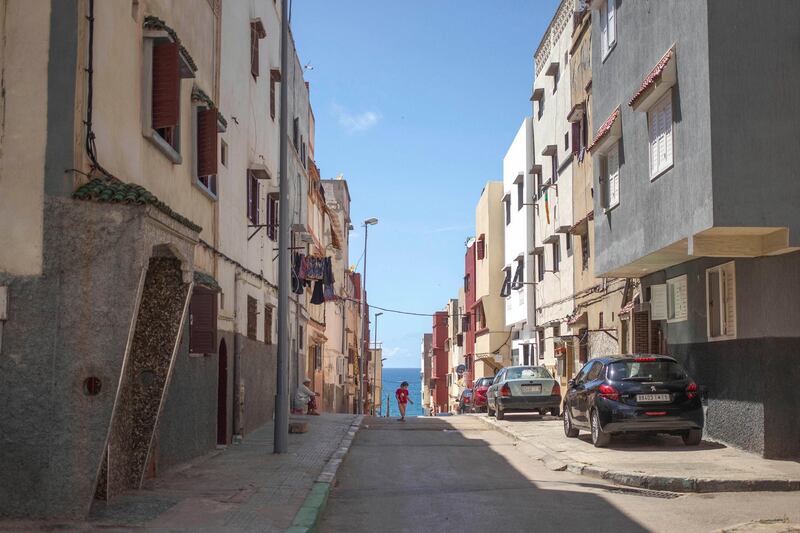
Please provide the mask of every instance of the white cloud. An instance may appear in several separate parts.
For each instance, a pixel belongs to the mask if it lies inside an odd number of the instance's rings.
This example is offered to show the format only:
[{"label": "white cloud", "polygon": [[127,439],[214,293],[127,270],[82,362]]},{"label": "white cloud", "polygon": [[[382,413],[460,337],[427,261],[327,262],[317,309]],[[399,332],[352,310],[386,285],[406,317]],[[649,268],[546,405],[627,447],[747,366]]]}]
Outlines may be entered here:
[{"label": "white cloud", "polygon": [[332,104],[332,111],[339,123],[339,125],[349,133],[355,133],[365,131],[375,126],[380,121],[381,117],[380,113],[372,111],[366,111],[359,113],[353,113],[336,103]]}]

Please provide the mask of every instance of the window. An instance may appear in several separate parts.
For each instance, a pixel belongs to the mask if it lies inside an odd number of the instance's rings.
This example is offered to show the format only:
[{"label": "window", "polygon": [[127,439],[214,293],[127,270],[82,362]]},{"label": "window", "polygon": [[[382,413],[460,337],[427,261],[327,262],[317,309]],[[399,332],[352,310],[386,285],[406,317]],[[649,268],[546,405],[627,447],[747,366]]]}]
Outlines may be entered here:
[{"label": "window", "polygon": [[517,184],[517,196],[518,210],[521,210],[525,202],[524,191],[524,181],[520,180]]},{"label": "window", "polygon": [[553,272],[559,272],[560,254],[560,246],[559,239],[552,243],[553,267]]},{"label": "window", "polygon": [[551,174],[553,183],[557,182],[558,178],[558,161],[557,150],[551,157]]},{"label": "window", "polygon": [[507,226],[510,222],[511,218],[510,202],[510,198],[507,194],[506,196],[503,200],[505,212],[505,223]]},{"label": "window", "polygon": [[486,328],[486,319],[483,306],[483,302],[479,302],[475,309],[476,325],[476,330],[479,331]]},{"label": "window", "polygon": [[249,296],[247,298],[247,336],[253,340],[257,339],[257,302],[256,298]]},{"label": "window", "polygon": [[648,122],[650,149],[650,178],[654,179],[673,165],[673,129],[672,106],[672,94],[670,89],[648,112]]},{"label": "window", "polygon": [[599,312],[598,321],[598,328],[602,330],[604,326],[604,316],[603,312]]},{"label": "window", "polygon": [[272,345],[272,324],[273,312],[271,306],[264,306],[264,343],[268,345]]},{"label": "window", "polygon": [[544,277],[545,265],[544,256],[543,252],[536,255],[537,259],[537,278],[539,282],[543,281]]},{"label": "window", "polygon": [[616,44],[616,0],[608,0],[600,5],[600,26],[601,44],[602,58],[605,59]]},{"label": "window", "polygon": [[513,278],[511,282],[511,289],[516,290],[522,289],[524,286],[524,260],[524,258],[517,259],[517,264]]},{"label": "window", "polygon": [[293,125],[293,146],[296,148],[294,149],[299,151],[299,142],[300,137],[299,126],[299,118],[294,118]]},{"label": "window", "polygon": [[189,352],[196,354],[209,354],[216,353],[217,339],[217,293],[204,287],[195,285],[190,302],[189,315]]},{"label": "window", "polygon": [[465,292],[468,292],[469,290],[469,284],[470,278],[468,274],[464,276],[464,288]]},{"label": "window", "polygon": [[270,193],[267,197],[267,235],[270,240],[277,241],[278,237],[279,211],[279,193]]},{"label": "window", "polygon": [[603,373],[604,365],[600,362],[594,362],[594,363],[587,373],[586,375],[585,382],[591,382],[601,378]]},{"label": "window", "polygon": [[322,358],[323,352],[321,344],[314,344],[311,348],[313,354],[314,366],[314,370],[322,370]]},{"label": "window", "polygon": [[248,219],[252,225],[259,225],[259,181],[255,173],[248,170],[247,175],[247,215]]},{"label": "window", "polygon": [[590,249],[589,236],[588,232],[580,236],[581,243],[582,265],[582,270],[584,271],[588,270],[589,265],[590,253]]},{"label": "window", "polygon": [[462,331],[466,332],[469,331],[470,327],[470,316],[468,315],[463,315],[462,318]]},{"label": "window", "polygon": [[543,180],[542,173],[543,172],[539,171],[536,176],[537,184],[537,189],[536,191],[537,199],[541,199],[543,195]]},{"label": "window", "polygon": [[281,75],[280,70],[276,69],[271,69],[270,74],[270,116],[273,121],[275,119],[276,111],[276,84],[281,81]]},{"label": "window", "polygon": [[509,297],[511,290],[511,271],[510,267],[506,267],[503,269],[504,275],[504,280],[501,288],[500,295],[502,297]]},{"label": "window", "polygon": [[[476,245],[476,252],[478,260],[483,260],[485,257],[485,235],[481,234],[478,239]],[[465,285],[465,290],[467,290],[466,287]]]},{"label": "window", "polygon": [[538,107],[538,118],[541,119],[543,115],[544,109],[544,104],[545,98],[543,94],[542,94],[539,100]]},{"label": "window", "polygon": [[619,148],[618,143],[614,143],[606,155],[600,159],[601,173],[601,186],[603,193],[602,201],[604,209],[610,210],[619,204],[620,191],[619,190]]},{"label": "window", "polygon": [[250,22],[250,39],[251,51],[250,55],[251,65],[251,74],[256,81],[259,74],[259,65],[260,61],[259,56],[259,40],[267,36],[263,25],[260,18]]},{"label": "window", "polygon": [[572,235],[568,233],[565,236],[565,242],[567,254],[570,255],[572,248]]},{"label": "window", "polygon": [[180,60],[180,47],[178,43],[165,40],[161,40],[153,43],[152,50],[151,91],[151,127],[157,137],[155,141],[164,148],[168,147],[173,153],[173,162],[179,163],[180,144],[179,139],[180,109],[180,83],[181,79]]},{"label": "window", "polygon": [[581,142],[582,138],[581,131],[581,121],[571,122],[572,143],[571,150],[574,155],[578,155],[582,147]]},{"label": "window", "polygon": [[668,322],[675,322],[687,320],[688,315],[687,310],[687,276],[683,275],[667,280],[666,283],[667,316]]},{"label": "window", "polygon": [[736,323],[737,319],[736,306],[735,263],[729,262],[706,270],[707,300],[707,323],[709,340],[726,339],[736,338],[737,330]]},{"label": "window", "polygon": [[196,176],[197,180],[205,190],[216,196],[217,192],[218,150],[217,110],[210,107],[195,106],[195,120],[196,144],[195,148]]},{"label": "window", "polygon": [[569,132],[568,132],[564,134],[564,148],[565,152],[569,150]]},{"label": "window", "polygon": [[538,337],[538,356],[539,360],[544,359],[545,347],[545,331],[540,329],[537,333]]}]

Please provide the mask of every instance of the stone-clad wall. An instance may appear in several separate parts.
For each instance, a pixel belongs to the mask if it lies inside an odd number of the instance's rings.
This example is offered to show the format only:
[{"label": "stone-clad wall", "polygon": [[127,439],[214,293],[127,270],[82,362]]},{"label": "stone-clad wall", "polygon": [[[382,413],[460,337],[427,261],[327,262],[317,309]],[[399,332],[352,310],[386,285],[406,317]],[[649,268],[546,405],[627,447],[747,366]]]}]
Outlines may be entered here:
[{"label": "stone-clad wall", "polygon": [[[276,389],[276,377],[277,345],[267,345],[262,342],[239,334],[238,339],[240,355],[240,376],[244,386],[244,416],[242,422],[243,434],[248,434],[259,427],[272,418],[274,409]],[[232,364],[229,368],[233,368]]]}]

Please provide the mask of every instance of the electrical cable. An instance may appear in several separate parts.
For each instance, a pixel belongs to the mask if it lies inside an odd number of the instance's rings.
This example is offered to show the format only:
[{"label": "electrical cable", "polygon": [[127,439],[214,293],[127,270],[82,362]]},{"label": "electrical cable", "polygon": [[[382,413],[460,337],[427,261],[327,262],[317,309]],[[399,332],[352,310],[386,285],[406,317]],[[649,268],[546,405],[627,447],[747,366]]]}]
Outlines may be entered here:
[{"label": "electrical cable", "polygon": [[93,109],[93,60],[94,38],[94,0],[89,0],[89,13],[86,18],[89,24],[88,37],[88,51],[89,53],[87,69],[85,69],[87,73],[87,111],[85,123],[86,131],[85,148],[88,156],[91,162],[91,168],[100,172],[108,178],[114,178],[114,176],[103,167],[98,160],[96,142],[96,136],[92,129]]}]

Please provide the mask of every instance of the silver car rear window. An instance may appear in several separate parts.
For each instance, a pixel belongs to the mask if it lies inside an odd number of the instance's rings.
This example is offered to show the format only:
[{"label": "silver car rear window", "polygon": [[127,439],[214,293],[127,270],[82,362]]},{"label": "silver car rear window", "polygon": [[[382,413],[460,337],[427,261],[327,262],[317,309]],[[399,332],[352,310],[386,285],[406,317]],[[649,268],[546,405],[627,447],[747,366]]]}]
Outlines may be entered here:
[{"label": "silver car rear window", "polygon": [[518,368],[509,368],[506,373],[506,380],[517,379],[552,379],[551,374],[543,367],[520,367]]}]

